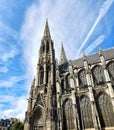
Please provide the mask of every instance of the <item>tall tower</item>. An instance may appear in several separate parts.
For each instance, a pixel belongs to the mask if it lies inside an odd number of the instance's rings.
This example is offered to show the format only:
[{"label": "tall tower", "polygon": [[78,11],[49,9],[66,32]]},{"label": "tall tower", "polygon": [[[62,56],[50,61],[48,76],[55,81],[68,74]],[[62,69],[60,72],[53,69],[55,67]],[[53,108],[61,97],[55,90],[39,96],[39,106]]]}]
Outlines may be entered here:
[{"label": "tall tower", "polygon": [[[28,105],[30,110],[27,110],[25,124],[26,124],[24,130],[38,130],[36,129],[45,130],[51,130],[55,128],[55,121],[54,116],[56,113],[55,109],[52,109],[56,106],[55,101],[56,96],[54,96],[56,91],[55,88],[55,66],[55,51],[53,47],[53,42],[51,38],[50,32],[49,29],[48,22],[46,19],[46,24],[45,26],[44,33],[43,37],[41,41],[41,44],[39,52],[39,58],[37,66],[37,69],[34,81],[34,85],[33,86],[29,97],[29,101]],[[32,92],[32,96],[31,94]],[[27,123],[26,121],[27,119]]]},{"label": "tall tower", "polygon": [[[39,59],[37,67],[37,72],[35,80],[35,86],[39,86],[39,87],[43,86],[44,88],[44,92],[47,92],[48,91],[48,87],[52,87],[54,84],[54,80],[55,76],[54,78],[55,61],[55,51],[53,47],[53,42],[51,38],[50,32],[49,29],[48,22],[46,19],[46,23],[44,33],[42,41],[41,39],[41,44],[39,54]],[[51,89],[54,91],[54,88]]]}]

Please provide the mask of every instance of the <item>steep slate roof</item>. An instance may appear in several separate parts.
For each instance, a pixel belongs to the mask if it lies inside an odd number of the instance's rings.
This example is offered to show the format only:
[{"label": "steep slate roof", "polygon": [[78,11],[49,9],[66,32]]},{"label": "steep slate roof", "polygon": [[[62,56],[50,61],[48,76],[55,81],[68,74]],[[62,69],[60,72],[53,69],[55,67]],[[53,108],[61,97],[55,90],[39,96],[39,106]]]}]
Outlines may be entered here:
[{"label": "steep slate roof", "polygon": [[[100,62],[100,58],[98,53],[97,53],[87,56],[88,63],[91,64],[97,63]],[[108,60],[114,58],[114,48],[110,48],[112,49],[108,49],[103,51],[102,52],[105,58],[105,60]],[[73,61],[72,62],[73,66],[78,68],[83,67],[83,57],[78,59],[77,59]],[[69,63],[67,63],[69,62],[65,63],[59,66],[60,71],[67,71]]]}]

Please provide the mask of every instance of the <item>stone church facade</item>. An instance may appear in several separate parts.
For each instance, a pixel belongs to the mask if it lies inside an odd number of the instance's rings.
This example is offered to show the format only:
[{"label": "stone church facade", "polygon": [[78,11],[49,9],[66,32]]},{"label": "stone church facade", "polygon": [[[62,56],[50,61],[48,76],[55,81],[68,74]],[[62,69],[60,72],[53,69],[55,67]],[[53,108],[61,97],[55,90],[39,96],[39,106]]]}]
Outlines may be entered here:
[{"label": "stone church facade", "polygon": [[99,48],[98,53],[88,56],[87,57],[84,53],[82,58],[77,59],[73,61],[67,61],[64,49],[62,44],[61,55],[61,60],[59,63],[55,58],[55,53],[53,41],[52,42],[47,20],[44,32],[43,39],[41,40],[41,44],[39,52],[39,58],[35,77],[32,83],[28,103],[28,107],[25,115],[25,119],[24,130],[114,130],[114,48],[107,50],[103,51]]}]

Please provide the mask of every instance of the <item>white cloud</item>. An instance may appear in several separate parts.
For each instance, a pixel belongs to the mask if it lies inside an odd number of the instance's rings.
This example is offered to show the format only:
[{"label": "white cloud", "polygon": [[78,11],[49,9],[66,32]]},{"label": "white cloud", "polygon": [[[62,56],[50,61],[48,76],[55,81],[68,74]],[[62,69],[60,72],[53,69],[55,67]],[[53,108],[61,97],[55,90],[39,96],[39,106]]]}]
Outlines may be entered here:
[{"label": "white cloud", "polygon": [[4,66],[5,67],[0,67],[0,72],[5,73],[9,72],[8,71],[8,68]]},{"label": "white cloud", "polygon": [[5,102],[3,103],[10,102],[12,104],[14,99],[15,99],[13,96],[9,95],[0,95],[0,102]]},{"label": "white cloud", "polygon": [[105,16],[107,12],[112,5],[114,1],[114,0],[105,0],[103,4],[100,9],[99,14],[101,17],[101,18]]},{"label": "white cloud", "polygon": [[0,110],[3,106],[3,104],[0,104]]},{"label": "white cloud", "polygon": [[6,102],[7,104],[7,102],[11,104],[11,108],[10,106],[9,109],[5,110],[7,109],[2,109],[3,105],[4,104],[2,104],[0,112],[1,117],[4,118],[4,117],[9,118],[13,117],[14,119],[14,117],[20,119],[20,120],[24,120],[24,117],[27,105],[27,103],[26,96],[27,98],[26,94],[25,96],[18,97],[10,96],[0,96],[0,102]]},{"label": "white cloud", "polygon": [[11,76],[10,78],[6,80],[6,79],[4,80],[0,80],[0,87],[14,87],[16,83],[18,83],[20,81],[25,80],[25,77],[21,76]]},{"label": "white cloud", "polygon": [[[23,42],[23,47],[24,53],[23,51],[24,60],[26,64],[27,68],[26,67],[27,71],[28,90],[30,87],[30,83],[34,76],[36,70],[36,66],[38,61],[38,50],[41,43],[41,37],[42,39],[45,23],[46,18],[48,18],[50,30],[52,38],[53,41],[54,39],[54,44],[56,52],[56,57],[59,58],[60,54],[61,41],[63,41],[66,53],[66,54],[70,54],[69,55],[68,59],[72,59],[76,54],[84,39],[88,32],[90,31],[91,27],[96,19],[96,17],[98,14],[99,5],[101,4],[103,0],[97,2],[97,6],[94,1],[88,1],[88,2],[81,0],[71,0],[73,1],[66,0],[64,3],[64,0],[53,1],[51,0],[38,0],[40,1],[35,2],[26,10],[25,15],[25,19],[23,25],[21,29],[20,35]],[[8,113],[13,113],[12,110],[7,112]],[[22,107],[20,106],[19,105],[20,112]],[[95,29],[93,28],[92,32]],[[93,5],[94,7],[93,9],[92,7]],[[18,102],[17,105],[18,107]]]},{"label": "white cloud", "polygon": [[6,62],[10,59],[15,57],[19,52],[19,50],[17,50],[17,48],[13,45],[11,45],[7,47],[5,47],[5,44],[0,46],[0,51],[1,55],[0,56],[0,60],[3,60],[1,61]]},{"label": "white cloud", "polygon": [[6,43],[6,40],[2,37],[0,37],[0,42]]},{"label": "white cloud", "polygon": [[[14,45],[14,43],[12,43],[14,40],[15,38],[15,43],[18,39],[19,41],[19,36],[18,32],[13,29],[5,24],[0,20],[0,44],[1,44],[0,48],[0,52],[1,56],[0,54],[0,60],[4,61],[2,62],[7,62],[7,60],[8,60],[15,57],[19,52],[19,51],[16,45],[17,43]],[[13,38],[13,40],[12,41],[7,38],[7,36],[9,36]]]},{"label": "white cloud", "polygon": [[0,55],[0,59],[5,62],[9,59],[12,58],[13,58],[17,55],[17,51],[13,50],[11,50],[8,54],[7,52],[5,53]]},{"label": "white cloud", "polygon": [[[48,0],[41,0],[37,3],[34,3],[30,6],[26,12],[25,19],[21,31],[21,38],[24,43],[23,45],[25,61],[27,65],[29,78],[33,79],[33,75],[34,75],[36,69],[36,65],[38,61],[38,50],[41,43],[41,39],[43,34],[45,23],[46,18],[48,18],[49,22],[50,30],[52,38],[53,41],[54,39],[54,44],[56,52],[56,57],[58,58],[60,57],[60,53],[61,41],[63,41],[66,54],[69,54],[68,60],[70,57],[70,59],[74,57],[82,41],[82,40],[95,19],[96,13],[98,12],[97,7],[93,9],[91,8],[92,2],[90,1],[87,3],[82,0],[78,1],[79,0],[71,0],[73,1],[66,0],[64,3],[64,0],[52,1],[53,0],[46,1]],[[99,0],[98,3],[100,3]]]},{"label": "white cloud", "polygon": [[1,19],[0,21],[0,29],[2,32],[3,33],[4,33],[14,38],[14,39],[18,39],[19,35],[20,34],[9,26],[3,23]]}]

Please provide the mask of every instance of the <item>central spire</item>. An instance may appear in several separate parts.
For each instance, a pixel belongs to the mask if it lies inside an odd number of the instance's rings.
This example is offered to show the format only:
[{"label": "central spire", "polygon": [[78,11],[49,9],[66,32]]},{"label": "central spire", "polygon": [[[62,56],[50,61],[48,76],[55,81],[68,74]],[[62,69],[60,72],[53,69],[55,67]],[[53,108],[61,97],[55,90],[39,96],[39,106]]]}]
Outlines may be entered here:
[{"label": "central spire", "polygon": [[48,19],[46,19],[46,23],[44,33],[43,37],[46,37],[51,38],[49,27],[48,23]]}]

